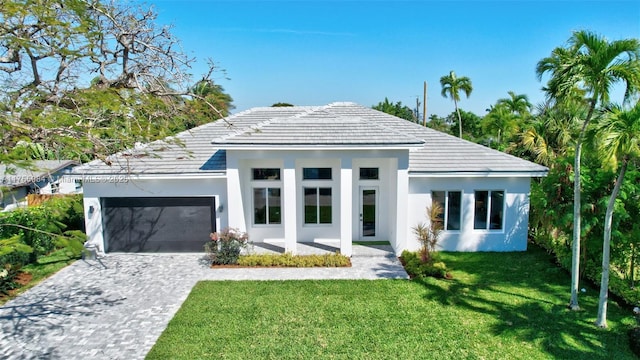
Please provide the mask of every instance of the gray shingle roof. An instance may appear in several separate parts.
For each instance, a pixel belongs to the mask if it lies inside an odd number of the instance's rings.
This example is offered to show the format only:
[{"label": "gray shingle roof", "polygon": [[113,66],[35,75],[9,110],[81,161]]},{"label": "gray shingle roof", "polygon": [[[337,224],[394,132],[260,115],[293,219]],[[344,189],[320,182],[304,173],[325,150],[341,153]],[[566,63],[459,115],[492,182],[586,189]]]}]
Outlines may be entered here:
[{"label": "gray shingle roof", "polygon": [[354,103],[333,103],[325,106],[267,107],[250,109],[228,117],[225,121],[219,120],[178,134],[170,141],[157,141],[143,148],[135,149],[110,156],[107,160],[111,165],[96,160],[73,170],[80,174],[193,174],[224,173],[226,165],[225,148],[259,146],[280,146],[284,149],[288,146],[397,146],[416,147],[410,151],[410,173],[470,173],[507,172],[544,173],[548,169],[537,164],[467,141],[422,126]]},{"label": "gray shingle roof", "polygon": [[337,116],[329,111],[317,109],[290,117],[271,118],[243,131],[213,140],[213,144],[232,146],[236,145],[241,146],[269,145],[282,146],[300,145],[313,146],[416,146],[422,145],[424,141],[409,134],[403,133],[392,128],[372,122],[360,116]]}]

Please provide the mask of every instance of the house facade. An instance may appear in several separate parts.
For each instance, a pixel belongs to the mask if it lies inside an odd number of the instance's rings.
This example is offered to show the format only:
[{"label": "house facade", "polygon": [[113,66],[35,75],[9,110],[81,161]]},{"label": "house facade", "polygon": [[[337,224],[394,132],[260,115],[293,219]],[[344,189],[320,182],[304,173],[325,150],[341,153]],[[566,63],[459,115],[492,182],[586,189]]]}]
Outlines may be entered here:
[{"label": "house facade", "polygon": [[173,138],[111,156],[108,165],[97,160],[75,169],[75,176],[83,181],[86,227],[90,242],[103,251],[201,251],[211,232],[230,227],[247,232],[251,241],[282,244],[286,251],[294,252],[298,242],[327,242],[335,244],[344,255],[351,255],[353,241],[389,241],[398,254],[404,249],[415,250],[420,246],[411,229],[426,220],[426,207],[435,202],[442,204],[444,229],[439,244],[440,249],[458,251],[516,251],[526,250],[530,178],[546,175],[545,167],[352,103],[333,103],[325,106],[273,108],[254,108],[182,133]]}]

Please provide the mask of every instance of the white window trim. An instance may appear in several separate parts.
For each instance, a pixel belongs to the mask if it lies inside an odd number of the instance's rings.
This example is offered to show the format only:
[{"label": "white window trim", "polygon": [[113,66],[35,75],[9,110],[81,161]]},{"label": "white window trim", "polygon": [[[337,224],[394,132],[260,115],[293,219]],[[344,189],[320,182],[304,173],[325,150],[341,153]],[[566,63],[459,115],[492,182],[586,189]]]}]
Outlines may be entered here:
[{"label": "white window trim", "polygon": [[[432,198],[432,204],[433,202],[433,192],[444,192],[445,194],[444,201],[445,205],[443,210],[444,220],[443,227],[442,231],[446,232],[455,233],[460,233],[463,228],[463,216],[464,208],[463,210],[464,196],[464,191],[462,190],[452,189],[454,190],[432,190],[431,194]],[[449,196],[448,196],[450,192],[460,192],[460,199],[461,203],[460,205],[459,220],[460,228],[457,230],[451,230],[447,229],[448,221],[449,217],[448,213],[449,203]]]},{"label": "white window trim", "polygon": [[[284,213],[282,205],[282,186],[251,186],[252,202],[252,225],[255,227],[280,227],[283,223]],[[269,189],[280,189],[280,223],[269,223]],[[266,211],[267,211],[265,219],[266,223],[256,223],[255,214],[255,189],[266,189],[265,201]]]},{"label": "white window trim", "polygon": [[[335,213],[333,203],[335,194],[333,185],[329,185],[328,180],[306,180],[305,182],[310,182],[310,184],[303,183],[302,188],[302,225],[306,227],[330,227],[334,225],[334,217]],[[327,188],[331,190],[331,223],[320,223],[320,207],[319,205],[320,189],[327,189]],[[305,200],[304,190],[308,188],[309,189],[316,189],[316,214],[318,222],[314,223],[306,223],[305,214],[306,216],[305,207],[306,207]],[[323,184],[315,184],[315,182],[320,182],[324,181],[326,182]]]},{"label": "white window trim", "polygon": [[[473,230],[477,232],[504,233],[505,229],[506,217],[506,210],[505,212],[507,191],[503,189],[495,189],[491,190],[481,189],[475,189],[473,195],[474,193],[473,204]],[[475,211],[476,193],[480,191],[487,191],[487,216],[485,220],[486,224],[485,229],[477,229],[475,226]],[[492,204],[492,199],[491,192],[503,192],[502,206],[502,210],[501,229],[490,229],[491,210]]]},{"label": "white window trim", "polygon": [[[283,183],[282,176],[283,168],[276,166],[268,166],[264,167],[250,167],[251,181],[250,180],[251,201],[251,223],[253,227],[260,228],[260,227],[267,228],[275,228],[284,226],[285,212],[283,205]],[[269,223],[269,198],[268,189],[274,189],[277,188],[280,190],[280,223],[272,224],[274,223]],[[266,189],[266,198],[265,200],[267,209],[266,220],[266,224],[260,224],[256,223],[255,214],[255,189]],[[280,180],[274,180],[262,179],[260,180],[253,180],[253,169],[280,169]]]}]

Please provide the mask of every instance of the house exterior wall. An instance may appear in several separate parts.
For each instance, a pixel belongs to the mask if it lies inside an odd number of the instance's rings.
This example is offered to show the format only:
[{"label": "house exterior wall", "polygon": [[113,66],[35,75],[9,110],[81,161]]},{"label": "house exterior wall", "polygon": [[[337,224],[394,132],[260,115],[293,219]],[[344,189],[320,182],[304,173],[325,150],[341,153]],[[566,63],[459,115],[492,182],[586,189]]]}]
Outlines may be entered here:
[{"label": "house exterior wall", "polygon": [[[412,227],[422,222],[426,222],[426,207],[432,203],[432,191],[462,191],[462,218],[460,230],[446,230],[442,232],[438,245],[438,250],[455,251],[525,251],[527,246],[529,206],[530,177],[499,178],[489,177],[470,177],[442,178],[410,177],[409,186],[407,241],[406,249],[417,250],[420,245],[412,231]],[[502,230],[474,230],[475,190],[482,191],[504,191],[504,214]]]},{"label": "house exterior wall", "polygon": [[[389,241],[393,244],[400,243],[396,236],[405,230],[397,230],[396,214],[398,199],[398,165],[404,166],[405,175],[408,162],[408,150],[371,150],[257,151],[227,150],[228,199],[233,199],[229,205],[229,225],[247,231],[252,241],[284,241],[288,251],[295,251],[295,243],[334,240],[340,242],[341,252],[347,254],[351,253],[351,241],[360,239],[360,192],[363,187],[375,189],[377,194],[376,235],[365,240]],[[263,188],[271,186],[281,188],[282,223],[278,224],[255,224],[253,210],[253,189],[257,187]],[[332,189],[331,198],[332,220],[330,224],[304,224],[304,187],[328,187]],[[252,179],[252,168],[278,168],[282,171],[280,180],[256,181]],[[332,176],[331,180],[303,180],[303,168],[331,168]],[[359,168],[379,168],[379,180],[360,180]],[[405,176],[405,192],[409,182]]]},{"label": "house exterior wall", "polygon": [[227,198],[226,179],[222,178],[163,179],[130,179],[124,176],[118,176],[112,177],[105,176],[99,177],[85,178],[83,183],[84,195],[84,211],[86,232],[88,237],[88,242],[97,246],[102,253],[105,248],[102,223],[102,211],[100,198],[107,197],[214,197],[216,205],[216,228],[221,229],[228,226]]},{"label": "house exterior wall", "polygon": [[[438,246],[439,250],[458,251],[526,251],[529,205],[530,177],[418,177],[408,173],[408,152],[399,150],[375,151],[238,151],[227,151],[227,176],[176,179],[168,177],[131,180],[125,177],[113,179],[108,177],[85,179],[83,185],[86,229],[90,241],[104,251],[101,205],[100,197],[216,197],[216,228],[234,227],[248,232],[251,241],[284,241],[287,251],[295,251],[296,242],[331,240],[338,242],[342,253],[350,256],[352,240],[372,240],[389,241],[397,254],[405,249],[416,250],[419,244],[412,232],[412,226],[426,221],[425,207],[432,203],[432,191],[460,191],[462,195],[462,218],[460,230],[443,232]],[[504,217],[502,230],[474,230],[475,190],[492,191],[504,191]],[[303,188],[307,186],[330,186],[332,190],[332,224],[304,225],[304,201]],[[281,223],[272,225],[255,225],[253,219],[253,187],[271,186],[281,187]],[[376,236],[362,239],[360,231],[360,192],[363,187],[377,189],[377,223]],[[331,167],[333,179],[305,181],[301,178],[304,167]],[[281,168],[281,179],[274,182],[252,180],[251,168]],[[359,168],[379,168],[379,180],[359,180]]]}]

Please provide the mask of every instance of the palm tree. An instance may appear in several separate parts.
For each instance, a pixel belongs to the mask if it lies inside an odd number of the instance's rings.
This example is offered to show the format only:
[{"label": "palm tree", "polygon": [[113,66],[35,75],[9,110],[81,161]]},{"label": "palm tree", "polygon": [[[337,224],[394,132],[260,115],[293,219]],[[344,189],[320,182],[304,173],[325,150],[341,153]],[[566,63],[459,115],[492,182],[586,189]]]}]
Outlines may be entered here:
[{"label": "palm tree", "polygon": [[554,167],[556,158],[566,155],[577,137],[579,129],[577,128],[578,120],[584,117],[586,113],[584,103],[573,101],[567,101],[549,108],[546,104],[539,106],[538,113],[520,134],[519,142],[513,143],[509,152],[512,153],[518,149],[522,149],[526,151],[522,156],[527,156],[533,161],[549,167]]},{"label": "palm tree", "polygon": [[598,149],[605,163],[615,169],[620,162],[620,170],[608,203],[605,216],[601,283],[597,318],[596,325],[600,327],[607,328],[607,304],[610,263],[610,247],[612,227],[612,220],[615,202],[624,178],[627,167],[631,160],[640,158],[640,101],[630,111],[624,111],[618,106],[612,107],[602,123],[597,126],[596,133],[599,140]]},{"label": "palm tree", "polygon": [[488,133],[493,133],[497,134],[497,147],[499,148],[502,144],[502,138],[504,134],[507,141],[511,135],[518,132],[519,125],[517,117],[510,109],[508,105],[498,102],[495,106],[491,106],[488,113],[483,117],[482,126],[483,132]]},{"label": "palm tree", "polygon": [[572,97],[577,92],[584,92],[585,100],[589,107],[576,143],[574,165],[574,214],[572,256],[572,276],[570,309],[579,310],[578,295],[581,218],[580,209],[581,204],[580,197],[581,186],[580,181],[580,169],[582,142],[584,134],[598,104],[608,104],[611,87],[618,82],[622,82],[626,85],[624,97],[625,102],[635,94],[640,86],[640,44],[637,39],[625,39],[610,42],[605,38],[588,31],[578,31],[573,33],[566,48],[557,48],[553,50],[551,56],[543,59],[538,62],[536,69],[539,81],[546,72],[551,75],[545,90],[550,98],[561,102],[568,97]]},{"label": "palm tree", "polygon": [[527,94],[517,94],[512,91],[508,91],[509,98],[503,98],[498,100],[496,104],[503,104],[511,112],[518,115],[523,116],[529,115],[532,105],[529,101]]},{"label": "palm tree", "polygon": [[454,101],[454,105],[459,121],[459,137],[462,138],[462,121],[459,109],[458,108],[458,103],[460,100],[460,91],[464,92],[467,98],[469,97],[472,91],[472,85],[471,80],[467,77],[457,77],[454,71],[450,71],[449,75],[442,76],[440,79],[440,83],[442,87],[441,95],[446,98],[449,97]]}]

